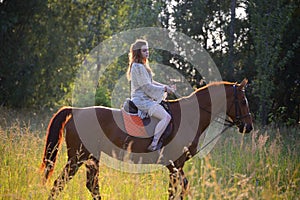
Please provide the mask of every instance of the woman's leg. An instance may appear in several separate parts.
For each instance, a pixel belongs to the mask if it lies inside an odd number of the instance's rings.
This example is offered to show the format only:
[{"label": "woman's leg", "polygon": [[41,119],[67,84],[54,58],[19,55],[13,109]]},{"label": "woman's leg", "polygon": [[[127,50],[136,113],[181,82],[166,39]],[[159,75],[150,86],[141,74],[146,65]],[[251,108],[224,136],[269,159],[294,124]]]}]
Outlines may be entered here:
[{"label": "woman's leg", "polygon": [[152,151],[158,150],[157,149],[157,145],[159,141],[160,138],[164,132],[168,125],[171,119],[171,117],[167,111],[160,105],[159,104],[154,106],[149,110],[149,115],[159,119],[159,121],[155,128],[153,141],[152,142],[148,149]]}]

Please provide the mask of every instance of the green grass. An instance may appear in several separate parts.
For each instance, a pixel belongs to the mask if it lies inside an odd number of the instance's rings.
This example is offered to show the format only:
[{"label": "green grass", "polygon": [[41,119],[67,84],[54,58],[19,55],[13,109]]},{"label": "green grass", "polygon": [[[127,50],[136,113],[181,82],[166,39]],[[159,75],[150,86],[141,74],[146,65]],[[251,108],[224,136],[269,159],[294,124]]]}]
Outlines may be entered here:
[{"label": "green grass", "polygon": [[[300,128],[278,129],[269,128],[264,130],[255,130],[251,134],[243,136],[232,130],[227,131],[218,142],[214,149],[203,159],[196,157],[187,162],[185,169],[186,175],[190,183],[190,187],[186,199],[256,199],[285,199],[289,200],[300,199]],[[46,186],[42,184],[39,169],[43,153],[46,125],[51,114],[40,117],[33,113],[25,113],[18,115],[12,111],[0,109],[0,199],[34,199],[46,199],[53,183],[66,163],[66,147],[64,143],[59,154],[57,164],[53,175]],[[163,168],[150,173],[136,174],[127,173],[112,169],[101,163],[99,181],[102,199],[115,200],[167,199],[168,179],[168,171]],[[83,200],[92,198],[85,186],[85,167],[81,167],[78,173],[68,184],[58,199]]]}]

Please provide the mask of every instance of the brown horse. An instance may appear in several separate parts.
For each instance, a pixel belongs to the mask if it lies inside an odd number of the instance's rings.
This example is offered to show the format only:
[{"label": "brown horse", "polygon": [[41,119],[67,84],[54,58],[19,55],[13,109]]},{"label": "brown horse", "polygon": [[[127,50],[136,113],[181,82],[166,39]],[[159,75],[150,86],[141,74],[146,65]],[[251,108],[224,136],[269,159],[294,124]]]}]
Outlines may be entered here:
[{"label": "brown horse", "polygon": [[60,176],[55,181],[49,199],[55,199],[68,181],[74,176],[81,165],[85,163],[87,170],[87,179],[86,186],[91,193],[94,199],[101,199],[98,182],[100,153],[103,152],[120,160],[124,160],[124,152],[130,154],[130,158],[132,162],[146,164],[148,163],[165,165],[170,172],[169,193],[169,199],[174,199],[178,189],[175,183],[179,183],[181,187],[181,199],[185,194],[185,192],[188,187],[188,181],[184,176],[183,167],[185,162],[190,158],[197,154],[199,139],[201,135],[210,124],[212,120],[225,110],[226,115],[231,119],[231,123],[237,126],[240,132],[249,133],[252,129],[252,119],[250,114],[247,100],[245,94],[245,86],[248,80],[244,79],[240,84],[225,82],[218,82],[209,84],[206,86],[197,90],[190,95],[176,100],[169,100],[168,104],[172,114],[172,133],[167,139],[163,141],[163,147],[161,151],[151,152],[146,151],[153,138],[140,138],[131,136],[127,134],[122,123],[122,115],[120,109],[115,109],[99,106],[84,108],[63,107],[53,116],[48,126],[46,142],[42,166],[44,174],[45,181],[49,178],[53,171],[59,147],[62,140],[64,129],[66,129],[66,133],[65,138],[67,146],[68,161]]}]

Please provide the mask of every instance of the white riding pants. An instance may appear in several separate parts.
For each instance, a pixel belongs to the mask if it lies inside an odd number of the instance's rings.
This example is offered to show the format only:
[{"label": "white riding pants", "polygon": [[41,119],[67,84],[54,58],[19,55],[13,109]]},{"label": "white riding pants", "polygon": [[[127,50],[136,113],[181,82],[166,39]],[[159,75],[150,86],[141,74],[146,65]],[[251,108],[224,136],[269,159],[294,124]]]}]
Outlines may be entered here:
[{"label": "white riding pants", "polygon": [[157,144],[160,138],[167,127],[171,119],[171,117],[169,113],[163,108],[163,106],[156,104],[149,109],[148,113],[149,115],[154,117],[158,119],[159,121],[155,128],[154,134],[154,138],[152,143],[155,145]]}]

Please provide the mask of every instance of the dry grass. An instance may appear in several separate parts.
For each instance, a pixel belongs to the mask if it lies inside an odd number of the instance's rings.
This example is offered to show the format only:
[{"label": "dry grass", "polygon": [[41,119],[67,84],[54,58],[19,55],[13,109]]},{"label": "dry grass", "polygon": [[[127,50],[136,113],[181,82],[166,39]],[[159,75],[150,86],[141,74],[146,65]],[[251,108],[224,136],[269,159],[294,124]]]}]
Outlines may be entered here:
[{"label": "dry grass", "polygon": [[193,160],[189,163],[190,169],[190,176],[193,181],[192,186],[192,199],[286,199],[299,199],[300,195],[300,159],[299,155],[300,149],[298,145],[300,141],[299,129],[287,129],[282,132],[278,130],[271,130],[263,132],[257,131],[252,132],[249,136],[242,136],[235,133],[227,133],[207,157],[199,162],[199,160]]}]

